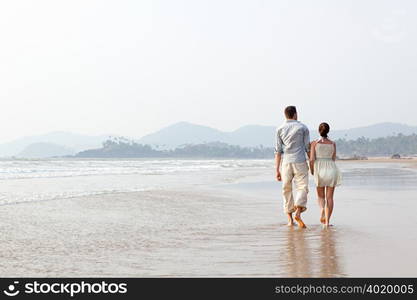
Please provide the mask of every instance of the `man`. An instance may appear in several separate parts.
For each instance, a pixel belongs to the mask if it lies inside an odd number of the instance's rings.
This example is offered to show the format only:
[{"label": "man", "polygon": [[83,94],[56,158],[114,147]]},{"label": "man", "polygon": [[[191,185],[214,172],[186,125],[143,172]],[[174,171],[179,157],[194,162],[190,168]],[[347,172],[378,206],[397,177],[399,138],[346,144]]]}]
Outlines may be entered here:
[{"label": "man", "polygon": [[[276,162],[276,179],[283,182],[282,189],[283,189],[284,209],[288,217],[288,226],[294,226],[293,213],[295,213],[295,218],[300,228],[307,228],[301,218],[301,213],[306,210],[308,187],[308,166],[306,156],[310,156],[310,143],[309,130],[305,125],[298,121],[297,111],[295,106],[288,106],[285,110],[286,121],[282,126],[277,129],[276,136],[275,158]],[[294,200],[292,184],[294,180],[296,188],[295,202]]]}]

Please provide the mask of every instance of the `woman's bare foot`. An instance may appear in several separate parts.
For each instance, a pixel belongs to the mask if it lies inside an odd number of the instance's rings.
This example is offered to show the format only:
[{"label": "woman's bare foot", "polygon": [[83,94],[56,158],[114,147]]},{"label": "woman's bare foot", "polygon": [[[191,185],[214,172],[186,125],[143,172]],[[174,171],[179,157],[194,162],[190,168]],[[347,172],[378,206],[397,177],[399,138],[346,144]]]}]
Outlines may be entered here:
[{"label": "woman's bare foot", "polygon": [[289,213],[287,214],[288,222],[287,226],[289,227],[292,227],[294,224],[293,218],[293,214],[292,213]]},{"label": "woman's bare foot", "polygon": [[325,212],[323,208],[321,212],[320,222],[323,224],[325,224],[326,223]]},{"label": "woman's bare foot", "polygon": [[306,226],[304,222],[302,221],[301,216],[296,215],[294,218],[297,222],[299,227],[302,228],[306,228]]}]

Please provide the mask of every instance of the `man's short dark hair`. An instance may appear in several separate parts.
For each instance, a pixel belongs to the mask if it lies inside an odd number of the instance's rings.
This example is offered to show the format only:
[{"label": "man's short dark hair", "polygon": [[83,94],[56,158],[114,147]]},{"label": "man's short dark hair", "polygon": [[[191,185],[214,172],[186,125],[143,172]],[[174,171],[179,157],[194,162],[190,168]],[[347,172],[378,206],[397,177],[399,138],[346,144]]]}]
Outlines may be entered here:
[{"label": "man's short dark hair", "polygon": [[295,106],[288,106],[287,108],[286,106],[284,113],[285,111],[285,116],[289,119],[295,118],[294,117],[297,112],[297,110]]}]

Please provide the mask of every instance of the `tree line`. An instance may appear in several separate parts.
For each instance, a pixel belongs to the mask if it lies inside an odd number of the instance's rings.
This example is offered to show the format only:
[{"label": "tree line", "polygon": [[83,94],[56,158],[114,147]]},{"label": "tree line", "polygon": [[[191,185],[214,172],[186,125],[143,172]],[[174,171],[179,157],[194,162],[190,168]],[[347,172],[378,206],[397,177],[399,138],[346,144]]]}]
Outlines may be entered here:
[{"label": "tree line", "polygon": [[[274,157],[274,148],[261,146],[255,147],[244,147],[218,142],[214,142],[202,144],[188,144],[169,150],[158,150],[149,145],[140,144],[124,138],[114,138],[104,142],[102,148],[83,151],[77,154],[76,157],[87,158],[160,158],[164,157],[169,158],[249,158],[253,159],[270,158]],[[348,140],[342,139],[336,140],[339,157],[374,156],[391,156],[395,154],[406,155],[413,155],[417,154],[417,135],[400,135],[374,139],[368,139],[363,137],[355,140]]]}]

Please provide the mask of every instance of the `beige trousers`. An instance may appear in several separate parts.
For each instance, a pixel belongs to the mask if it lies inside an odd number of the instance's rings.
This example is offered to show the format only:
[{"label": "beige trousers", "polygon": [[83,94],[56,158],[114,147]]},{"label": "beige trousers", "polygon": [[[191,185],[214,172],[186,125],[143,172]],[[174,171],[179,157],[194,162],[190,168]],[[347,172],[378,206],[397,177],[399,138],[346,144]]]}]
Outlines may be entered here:
[{"label": "beige trousers", "polygon": [[[309,169],[306,161],[302,163],[286,163],[281,166],[281,170],[283,194],[284,202],[284,211],[287,213],[291,213],[295,212],[296,208],[300,207],[302,212],[306,210],[308,189],[308,175]],[[295,200],[294,202],[293,189],[293,180],[295,183],[296,192],[295,196]]]}]

